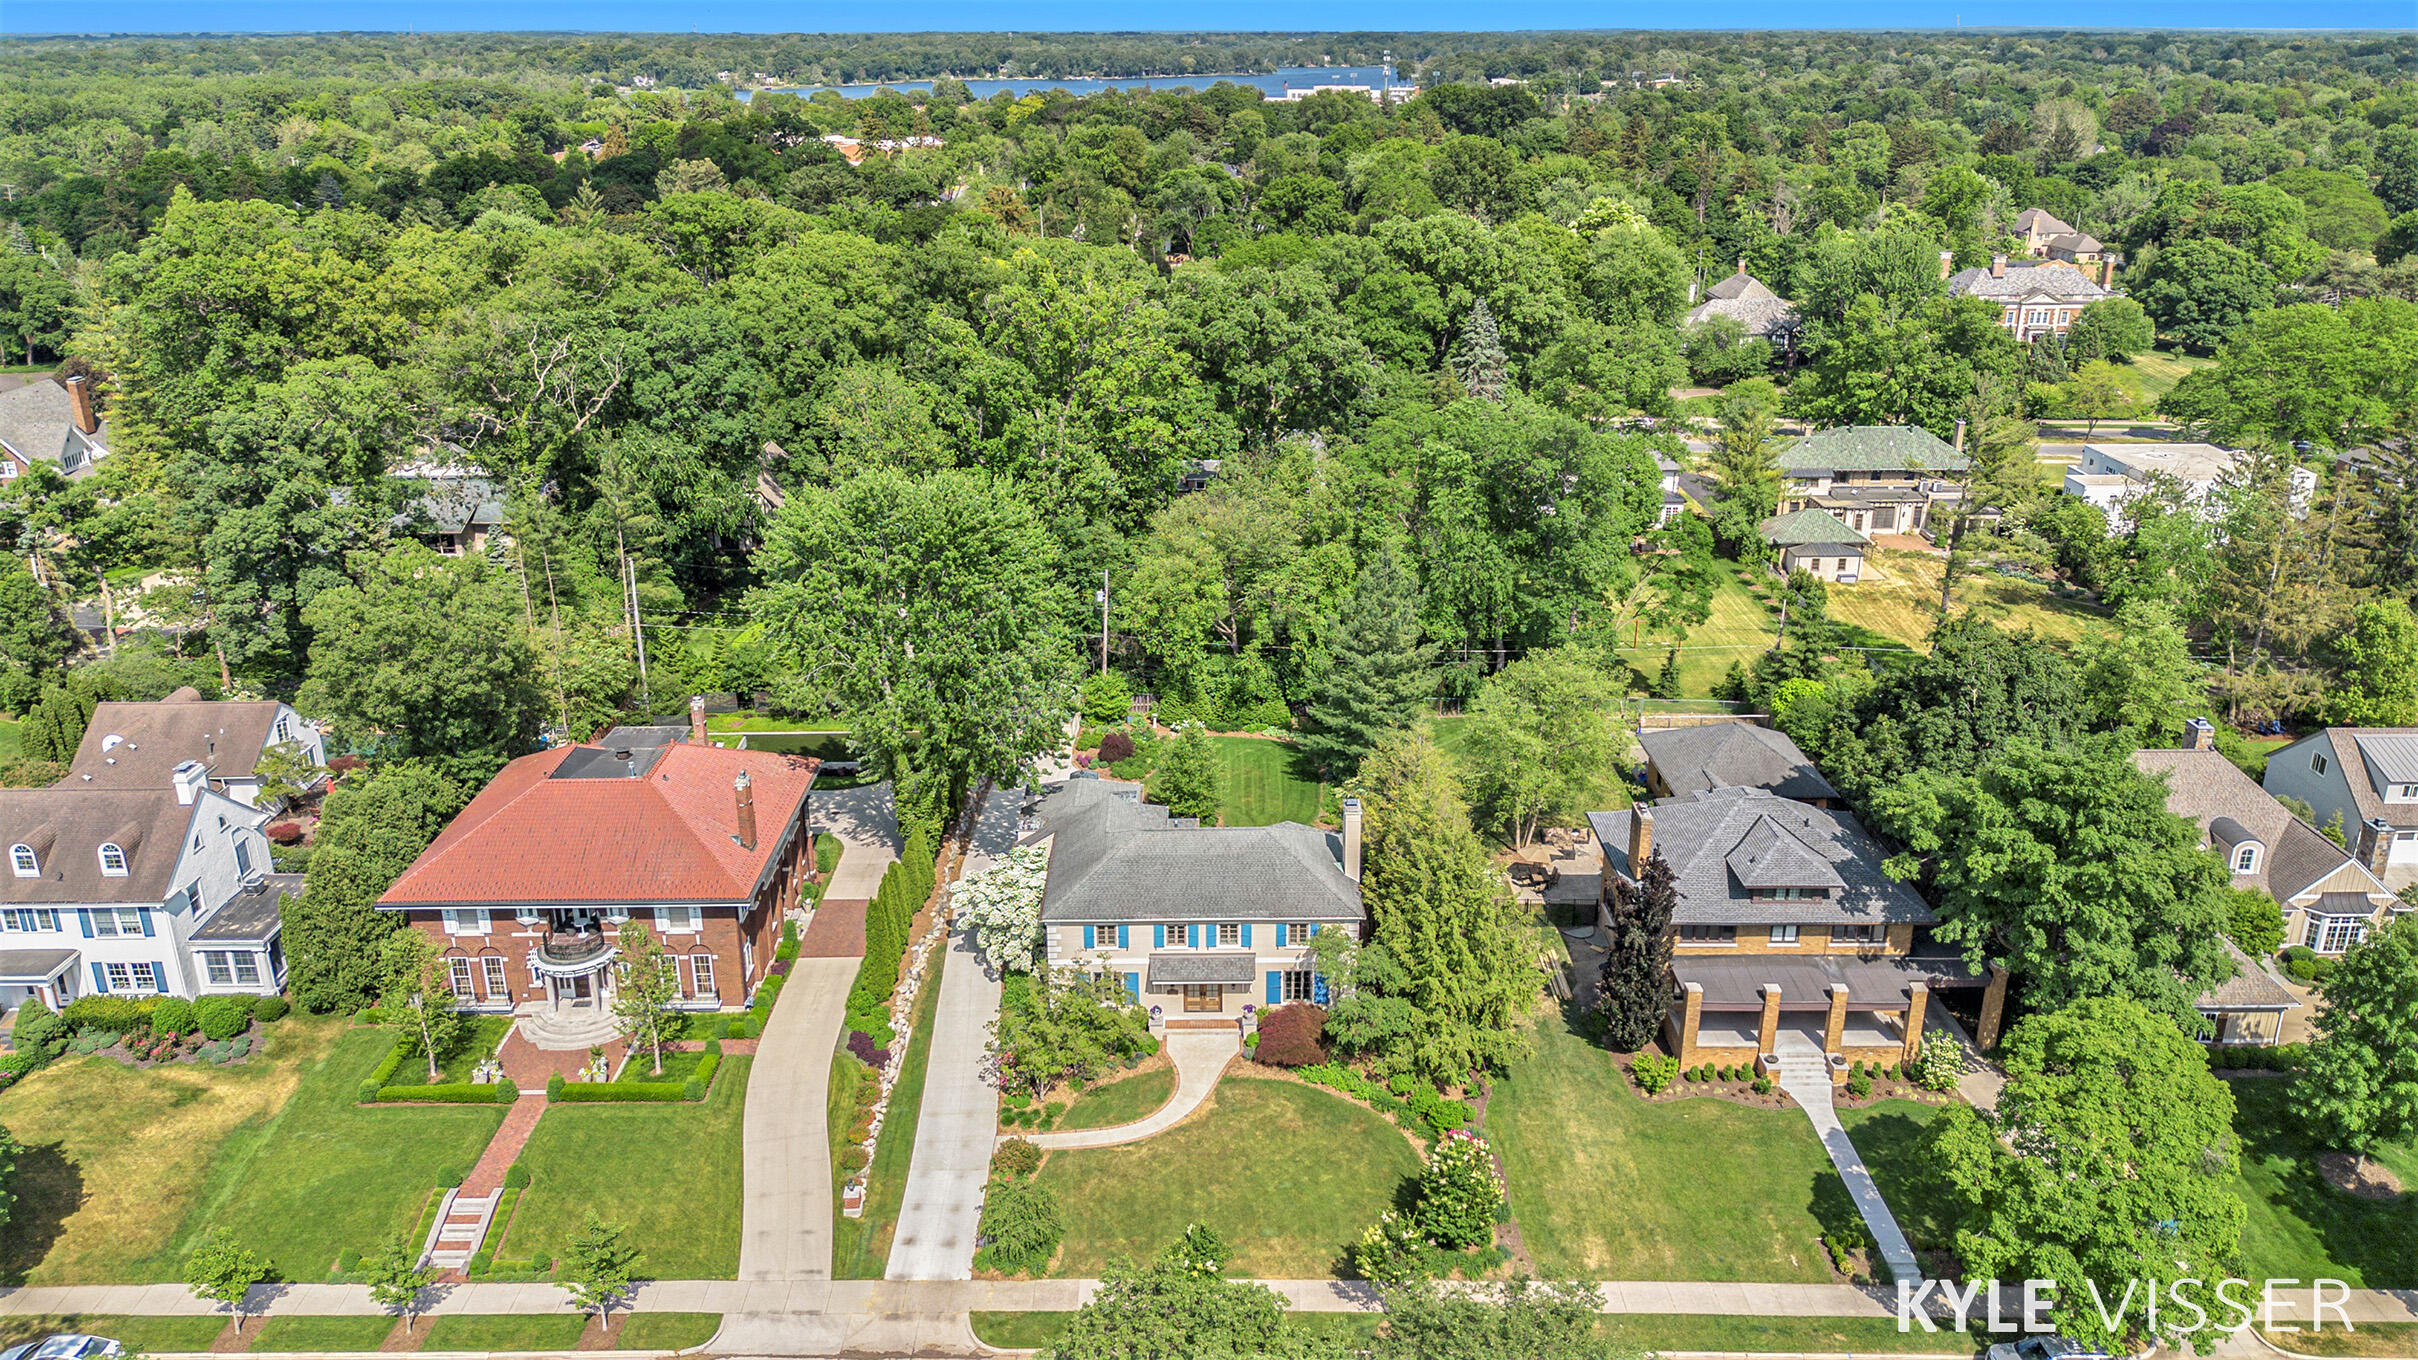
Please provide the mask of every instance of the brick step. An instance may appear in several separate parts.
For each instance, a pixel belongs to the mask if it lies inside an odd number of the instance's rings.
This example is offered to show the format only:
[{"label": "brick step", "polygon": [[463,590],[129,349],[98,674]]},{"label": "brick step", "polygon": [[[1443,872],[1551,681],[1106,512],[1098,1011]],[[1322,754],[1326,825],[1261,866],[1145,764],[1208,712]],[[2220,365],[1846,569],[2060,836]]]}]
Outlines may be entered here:
[{"label": "brick step", "polygon": [[1239,1021],[1234,1018],[1199,1018],[1191,1019],[1171,1018],[1164,1021],[1164,1028],[1172,1030],[1200,1031],[1204,1030],[1234,1032],[1239,1031]]}]

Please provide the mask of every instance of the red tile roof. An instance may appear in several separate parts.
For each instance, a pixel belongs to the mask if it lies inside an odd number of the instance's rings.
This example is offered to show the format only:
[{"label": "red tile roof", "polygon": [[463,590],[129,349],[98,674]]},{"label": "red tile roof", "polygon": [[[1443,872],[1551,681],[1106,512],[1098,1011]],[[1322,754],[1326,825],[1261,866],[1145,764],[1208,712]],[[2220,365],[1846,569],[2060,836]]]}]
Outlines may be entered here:
[{"label": "red tile roof", "polygon": [[[739,902],[751,897],[813,781],[817,760],[683,743],[668,747],[653,768],[636,778],[549,778],[579,747],[558,747],[510,762],[413,863],[378,902],[381,907],[610,902]],[[757,841],[753,851],[739,845],[733,782],[744,769],[754,794]]]}]

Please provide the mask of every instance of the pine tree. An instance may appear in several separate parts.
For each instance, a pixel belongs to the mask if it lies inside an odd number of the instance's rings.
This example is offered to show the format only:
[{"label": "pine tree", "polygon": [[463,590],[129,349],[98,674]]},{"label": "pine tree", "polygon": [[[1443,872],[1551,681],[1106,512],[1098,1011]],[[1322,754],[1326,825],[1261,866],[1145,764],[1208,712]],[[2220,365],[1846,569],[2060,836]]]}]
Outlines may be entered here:
[{"label": "pine tree", "polygon": [[1315,685],[1306,708],[1307,729],[1300,745],[1332,777],[1348,776],[1385,734],[1411,727],[1432,690],[1432,648],[1419,639],[1419,593],[1400,560],[1390,548],[1382,551],[1363,569],[1335,624],[1333,664]]},{"label": "pine tree", "polygon": [[1500,404],[1508,382],[1508,361],[1498,326],[1484,297],[1480,296],[1474,303],[1465,321],[1454,369],[1472,398]]},{"label": "pine tree", "polygon": [[1681,675],[1678,654],[1675,647],[1668,651],[1653,685],[1653,697],[1664,700],[1674,700],[1679,698],[1681,693]]},{"label": "pine tree", "polygon": [[1186,724],[1158,758],[1147,788],[1153,800],[1165,806],[1173,816],[1215,819],[1220,803],[1219,774],[1214,754],[1202,725]]},{"label": "pine tree", "polygon": [[1669,929],[1676,904],[1674,875],[1658,848],[1649,855],[1641,881],[1616,880],[1613,890],[1613,919],[1596,1000],[1607,1046],[1619,1052],[1635,1052],[1653,1039],[1660,1026],[1668,994],[1667,974],[1672,953]]}]

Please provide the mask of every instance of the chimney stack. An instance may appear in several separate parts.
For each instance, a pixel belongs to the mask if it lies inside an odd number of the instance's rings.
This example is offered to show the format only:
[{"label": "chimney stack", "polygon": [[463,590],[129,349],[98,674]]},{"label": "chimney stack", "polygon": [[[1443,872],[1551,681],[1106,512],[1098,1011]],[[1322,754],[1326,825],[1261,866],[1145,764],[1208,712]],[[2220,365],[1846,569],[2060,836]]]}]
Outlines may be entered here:
[{"label": "chimney stack", "polygon": [[70,399],[73,424],[78,431],[87,435],[97,434],[99,425],[88,381],[84,376],[78,375],[65,379],[65,387]]},{"label": "chimney stack", "polygon": [[746,771],[742,770],[734,780],[737,828],[737,839],[743,848],[751,851],[757,847],[757,831],[751,781]]},{"label": "chimney stack", "polygon": [[2114,263],[2112,257],[2102,255],[2097,265],[2097,281],[2102,288],[2112,290],[2112,282]]},{"label": "chimney stack", "polygon": [[199,761],[189,759],[178,764],[172,769],[172,780],[178,804],[182,806],[190,806],[195,802],[199,792],[207,782],[207,768]]},{"label": "chimney stack", "polygon": [[700,745],[707,744],[707,732],[705,702],[703,695],[694,695],[689,702],[690,730],[690,738],[693,743]]},{"label": "chimney stack", "polygon": [[2004,278],[2007,266],[2007,260],[2004,254],[1993,254],[1991,264],[1991,278]]},{"label": "chimney stack", "polygon": [[2186,748],[2195,751],[2213,750],[2215,746],[2215,731],[2212,721],[2206,716],[2190,719],[2186,724]]},{"label": "chimney stack", "polygon": [[1939,277],[1943,280],[1949,278],[1953,270],[1953,252],[1945,250],[1939,251],[1938,266]]},{"label": "chimney stack", "polygon": [[2394,826],[2381,818],[2368,818],[2361,823],[2355,854],[2359,862],[2372,873],[2380,875],[2384,872],[2394,836]]},{"label": "chimney stack", "polygon": [[1737,263],[1736,275],[1743,277],[1747,274],[1747,262],[1741,257]]},{"label": "chimney stack", "polygon": [[1961,454],[1964,450],[1967,422],[1960,418],[1955,423],[1953,445],[1955,451]]},{"label": "chimney stack", "polygon": [[1343,831],[1342,868],[1348,878],[1358,883],[1362,874],[1363,813],[1361,800],[1354,798],[1344,798],[1341,805]]},{"label": "chimney stack", "polygon": [[1642,805],[1633,808],[1628,851],[1631,878],[1641,878],[1653,848],[1653,815],[1650,808]]}]

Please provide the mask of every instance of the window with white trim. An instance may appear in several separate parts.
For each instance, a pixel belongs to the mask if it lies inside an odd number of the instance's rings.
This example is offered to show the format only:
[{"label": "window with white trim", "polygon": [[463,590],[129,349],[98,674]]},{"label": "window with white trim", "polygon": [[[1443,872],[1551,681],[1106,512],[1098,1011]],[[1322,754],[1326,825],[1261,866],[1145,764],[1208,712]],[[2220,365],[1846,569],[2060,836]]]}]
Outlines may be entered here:
[{"label": "window with white trim", "polygon": [[14,932],[59,931],[61,927],[57,908],[12,908],[0,911],[0,930]]},{"label": "window with white trim", "polygon": [[1172,949],[1188,947],[1189,937],[1189,928],[1186,924],[1170,923],[1163,927],[1165,947]]},{"label": "window with white trim", "polygon": [[1217,934],[1216,943],[1219,947],[1238,947],[1241,942],[1241,927],[1239,923],[1225,922],[1217,924],[1216,929]]},{"label": "window with white trim", "polygon": [[1312,1000],[1313,995],[1313,972],[1305,969],[1284,972],[1282,976],[1282,995],[1285,1002],[1300,1002]]},{"label": "window with white trim", "polygon": [[121,846],[113,842],[104,842],[98,848],[98,855],[101,871],[105,876],[117,877],[126,876],[128,872],[128,860]]},{"label": "window with white trim", "polygon": [[486,994],[489,1000],[510,1000],[510,992],[505,963],[502,957],[490,954],[482,959]]},{"label": "window with white trim", "polygon": [[465,957],[458,957],[448,960],[450,979],[450,990],[459,999],[472,999],[474,995],[472,961]]},{"label": "window with white trim", "polygon": [[222,951],[204,951],[201,956],[204,965],[206,978],[211,985],[222,986],[232,986],[234,979],[230,955]]},{"label": "window with white trim", "polygon": [[2332,916],[2312,915],[2306,939],[2309,947],[2321,953],[2340,953],[2365,939],[2369,923],[2367,918],[2358,916]]},{"label": "window with white trim", "polygon": [[156,965],[148,962],[112,963],[104,965],[108,990],[113,992],[130,991],[152,992],[157,989]]},{"label": "window with white trim", "polygon": [[12,846],[11,855],[13,873],[18,877],[38,877],[40,872],[39,862],[35,853],[29,845],[19,843]]},{"label": "window with white trim", "polygon": [[143,935],[141,914],[138,909],[130,907],[106,908],[91,909],[91,916],[95,937],[105,938],[132,937]]},{"label": "window with white trim", "polygon": [[715,971],[715,956],[709,953],[699,953],[691,956],[691,967],[694,995],[701,998],[718,996],[718,990]]},{"label": "window with white trim", "polygon": [[484,935],[489,933],[489,914],[486,909],[464,908],[460,909],[447,909],[443,911],[444,928],[448,935]]},{"label": "window with white trim", "polygon": [[2255,844],[2244,844],[2237,848],[2234,855],[2233,872],[2237,874],[2247,874],[2255,872],[2258,863],[2259,847]]},{"label": "window with white trim", "polygon": [[2328,758],[2322,753],[2313,753],[2311,760],[2310,767],[2313,772],[2320,775],[2327,773],[2329,766]]},{"label": "window with white trim", "polygon": [[1776,946],[1793,946],[1799,942],[1800,926],[1793,924],[1776,924],[1770,927],[1769,942]]},{"label": "window with white trim", "polygon": [[655,918],[659,930],[665,933],[691,934],[700,932],[702,927],[702,908],[694,905],[659,907],[655,909]]}]

